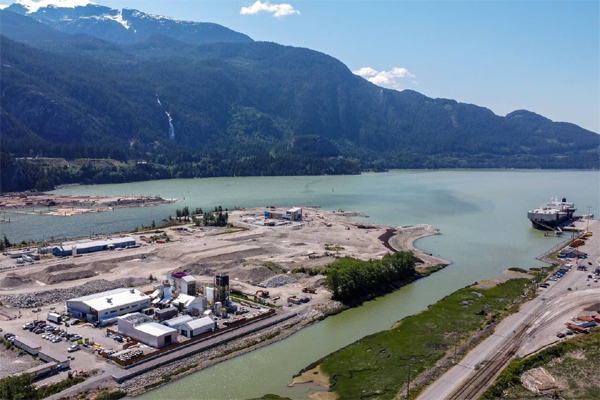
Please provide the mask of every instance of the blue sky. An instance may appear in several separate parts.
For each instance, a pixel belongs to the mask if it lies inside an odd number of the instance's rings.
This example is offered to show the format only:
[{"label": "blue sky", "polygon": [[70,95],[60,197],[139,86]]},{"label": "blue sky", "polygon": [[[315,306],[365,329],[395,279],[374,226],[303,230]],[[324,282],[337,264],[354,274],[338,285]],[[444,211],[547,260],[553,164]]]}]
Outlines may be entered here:
[{"label": "blue sky", "polygon": [[[272,0],[269,5],[289,4],[283,8],[271,7],[265,4],[252,6],[256,0],[243,1],[167,0],[156,1],[126,0],[94,1],[115,8],[128,7],[151,13],[167,15],[177,19],[214,22],[247,34],[254,39],[314,49],[336,57],[354,71],[368,67],[371,74],[362,74],[376,83],[392,88],[413,89],[431,97],[443,97],[487,107],[501,116],[518,109],[534,111],[556,121],[571,122],[600,133],[600,1],[310,1]],[[277,10],[288,16],[274,16]],[[0,4],[10,4],[10,0],[0,0]],[[249,7],[245,14],[240,13],[243,7]],[[273,11],[253,12],[261,9],[269,9]]]}]

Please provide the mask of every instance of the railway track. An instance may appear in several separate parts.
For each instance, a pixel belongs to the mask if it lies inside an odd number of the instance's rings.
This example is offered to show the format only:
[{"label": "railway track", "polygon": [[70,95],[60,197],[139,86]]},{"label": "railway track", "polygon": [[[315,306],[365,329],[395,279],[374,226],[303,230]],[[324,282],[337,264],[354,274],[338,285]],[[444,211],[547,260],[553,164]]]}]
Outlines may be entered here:
[{"label": "railway track", "polygon": [[[532,335],[540,331],[554,321],[555,314],[543,315],[543,313],[555,307],[554,302],[558,296],[552,296],[554,297],[539,305],[540,309],[533,311],[530,315],[529,322],[522,324],[512,337],[500,345],[498,349],[492,351],[493,355],[466,381],[448,398],[451,400],[462,400],[477,399],[486,388],[492,383],[495,377],[514,356],[525,341]],[[559,299],[562,303],[561,314],[567,313],[571,312],[580,307],[583,299],[579,298],[565,300]],[[584,299],[596,300],[597,294],[591,294]],[[527,329],[534,328],[527,334]],[[564,308],[565,304],[569,306]]]},{"label": "railway track", "polygon": [[525,339],[525,334],[531,325],[531,321],[518,329],[508,341],[501,346],[490,359],[485,362],[482,367],[477,370],[474,374],[449,397],[450,400],[459,400],[476,399],[482,390],[484,390],[496,375],[516,353],[522,343]]}]

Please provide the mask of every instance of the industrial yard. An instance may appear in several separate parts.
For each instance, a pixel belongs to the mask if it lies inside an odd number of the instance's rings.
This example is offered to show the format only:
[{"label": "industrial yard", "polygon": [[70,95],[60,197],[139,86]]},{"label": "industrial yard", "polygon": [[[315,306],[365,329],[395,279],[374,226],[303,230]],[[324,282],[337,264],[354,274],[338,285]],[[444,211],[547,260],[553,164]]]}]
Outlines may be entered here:
[{"label": "industrial yard", "polygon": [[541,350],[594,328],[600,320],[600,282],[600,221],[586,221],[577,223],[582,230],[587,229],[592,234],[579,236],[585,238],[573,253],[570,248],[562,252],[572,240],[565,241],[554,255],[569,254],[567,258],[551,258],[548,254],[542,257],[557,264],[558,268],[543,282],[535,282],[534,287],[538,295],[534,300],[524,303],[518,312],[502,320],[495,329],[494,334],[485,340],[472,350],[453,367],[422,392],[418,398],[423,400],[445,398],[475,398],[481,395],[512,358],[529,356]]},{"label": "industrial yard", "polygon": [[[93,237],[70,242],[45,243],[43,247],[14,249],[0,256],[0,326],[15,346],[33,355],[48,352],[55,355],[49,364],[33,365],[40,385],[60,378],[60,371],[98,371],[94,380],[114,385],[118,381],[132,392],[141,389],[131,386],[137,376],[165,368],[165,360],[174,365],[182,358],[197,360],[197,369],[218,361],[219,354],[224,357],[285,337],[303,326],[336,310],[340,306],[323,286],[324,276],[310,273],[310,269],[325,266],[343,255],[363,259],[380,258],[391,250],[414,250],[422,269],[445,261],[414,249],[413,244],[418,237],[439,233],[433,228],[425,225],[395,228],[378,226],[348,219],[361,214],[299,207],[279,210],[274,208],[232,211],[228,214],[231,225],[224,227],[206,227],[187,224],[106,237]],[[11,353],[0,354],[4,362],[11,363],[10,374],[26,371],[32,364],[11,361]]]}]

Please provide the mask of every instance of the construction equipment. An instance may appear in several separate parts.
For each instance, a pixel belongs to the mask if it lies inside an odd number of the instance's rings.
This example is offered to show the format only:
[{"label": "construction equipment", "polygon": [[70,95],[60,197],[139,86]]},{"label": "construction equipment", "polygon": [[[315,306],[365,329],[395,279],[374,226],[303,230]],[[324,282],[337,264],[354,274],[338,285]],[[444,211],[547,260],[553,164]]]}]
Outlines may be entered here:
[{"label": "construction equipment", "polygon": [[269,291],[265,290],[259,290],[255,292],[254,297],[256,299],[262,298],[266,298],[269,297]]},{"label": "construction equipment", "polygon": [[309,293],[316,294],[316,289],[305,287],[303,287],[302,290],[303,293]]}]

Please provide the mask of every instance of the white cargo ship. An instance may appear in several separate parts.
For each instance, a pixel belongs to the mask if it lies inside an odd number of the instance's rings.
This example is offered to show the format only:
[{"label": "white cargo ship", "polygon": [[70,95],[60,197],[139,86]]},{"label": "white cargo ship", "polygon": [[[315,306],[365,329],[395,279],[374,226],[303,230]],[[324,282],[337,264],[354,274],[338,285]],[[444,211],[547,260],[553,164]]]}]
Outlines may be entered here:
[{"label": "white cargo ship", "polygon": [[553,230],[558,225],[573,218],[573,215],[576,210],[574,207],[574,203],[567,202],[566,198],[563,198],[560,202],[556,197],[549,202],[542,205],[537,209],[528,212],[528,217],[534,228],[542,230]]}]

